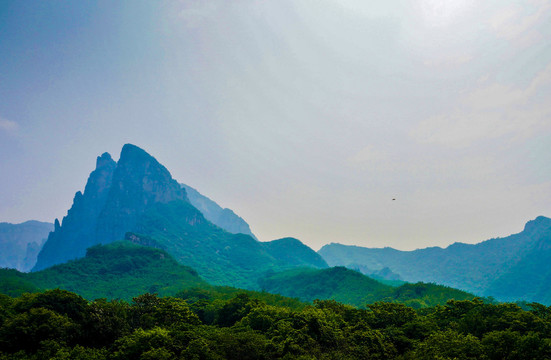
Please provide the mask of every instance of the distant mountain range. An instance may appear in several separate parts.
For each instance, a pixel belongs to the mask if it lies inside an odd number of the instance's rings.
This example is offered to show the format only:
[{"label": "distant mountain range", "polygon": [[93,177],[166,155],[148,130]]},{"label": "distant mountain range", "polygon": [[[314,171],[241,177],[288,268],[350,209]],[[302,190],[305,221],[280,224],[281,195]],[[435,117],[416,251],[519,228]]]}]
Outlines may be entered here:
[{"label": "distant mountain range", "polygon": [[35,221],[28,221],[18,224],[0,223],[0,268],[13,268],[22,271],[29,271],[35,264],[39,252],[49,233],[54,228],[54,224],[50,223]]},{"label": "distant mountain range", "polygon": [[[257,280],[267,271],[278,271],[301,265],[317,267],[327,267],[325,261],[315,252],[297,240],[262,243],[247,234],[233,234],[212,223],[190,200],[199,205],[209,216],[225,226],[232,223],[238,232],[241,228],[250,233],[249,226],[231,211],[225,210],[187,186],[181,185],[172,178],[168,170],[143,150],[129,143],[123,147],[118,163],[114,161],[109,154],[105,153],[97,159],[96,168],[90,175],[83,193],[77,191],[71,208],[61,222],[55,220],[55,227],[38,256],[33,272],[84,256],[87,248],[97,244],[105,244],[124,239],[130,231],[138,239],[153,239],[157,247],[164,249],[178,261],[197,270],[202,277],[213,284],[237,286],[247,288],[258,288]],[[191,189],[189,198],[186,189]],[[280,251],[283,245],[286,251]]]},{"label": "distant mountain range", "polygon": [[432,282],[464,290],[482,296],[491,296],[503,301],[525,300],[551,304],[551,227],[551,219],[541,216],[527,223],[522,232],[503,238],[491,239],[475,245],[456,243],[446,248],[433,247],[411,251],[401,251],[390,248],[369,248],[336,244],[330,244],[323,247],[318,252],[330,266],[344,266],[370,273],[386,268],[393,274],[408,282]]},{"label": "distant mountain range", "polygon": [[326,245],[316,253],[297,239],[287,238],[265,242],[258,241],[245,221],[231,210],[222,207],[190,186],[178,183],[166,168],[145,151],[128,143],[122,149],[119,160],[115,162],[109,153],[105,153],[97,158],[95,170],[91,172],[83,192],[76,192],[72,206],[63,219],[52,224],[31,221],[21,224],[0,223],[0,266],[25,271],[32,269],[33,274],[23,274],[15,270],[0,270],[0,292],[9,293],[56,287],[62,287],[89,296],[123,297],[123,290],[116,287],[121,283],[130,284],[135,291],[173,293],[185,283],[200,286],[225,285],[254,290],[264,290],[309,301],[318,298],[333,299],[361,307],[367,302],[383,300],[403,302],[416,307],[440,304],[451,298],[464,299],[474,296],[491,296],[504,301],[528,300],[551,305],[551,219],[543,217],[528,222],[521,233],[472,245],[457,243],[444,249],[437,247],[402,252],[391,248],[374,249],[336,244]]}]

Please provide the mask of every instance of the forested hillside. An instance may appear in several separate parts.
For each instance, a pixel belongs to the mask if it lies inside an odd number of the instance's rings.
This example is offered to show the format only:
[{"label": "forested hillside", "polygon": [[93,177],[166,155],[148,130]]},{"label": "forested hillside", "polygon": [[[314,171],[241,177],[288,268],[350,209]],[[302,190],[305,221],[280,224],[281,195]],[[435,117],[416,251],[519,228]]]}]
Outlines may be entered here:
[{"label": "forested hillside", "polygon": [[298,298],[304,301],[312,302],[317,299],[331,299],[346,304],[361,307],[377,301],[398,302],[417,308],[444,304],[449,300],[472,300],[475,296],[466,292],[444,286],[424,283],[406,284],[396,287],[384,284],[360,273],[343,267],[334,267],[322,270],[307,268],[295,269],[265,277],[260,282],[261,288],[269,292]]},{"label": "forested hillside", "polygon": [[149,293],[133,298],[131,302],[101,299],[90,302],[73,293],[61,290],[52,290],[13,298],[0,294],[0,359],[11,359],[236,359],[424,359],[547,359],[551,357],[551,308],[532,303],[526,311],[513,304],[486,304],[479,300],[451,301],[444,305],[416,311],[402,304],[378,302],[368,305],[366,309],[358,309],[332,301],[316,301],[313,306],[297,307],[267,303],[241,293],[227,300],[215,293],[183,293],[178,297],[159,297]]}]

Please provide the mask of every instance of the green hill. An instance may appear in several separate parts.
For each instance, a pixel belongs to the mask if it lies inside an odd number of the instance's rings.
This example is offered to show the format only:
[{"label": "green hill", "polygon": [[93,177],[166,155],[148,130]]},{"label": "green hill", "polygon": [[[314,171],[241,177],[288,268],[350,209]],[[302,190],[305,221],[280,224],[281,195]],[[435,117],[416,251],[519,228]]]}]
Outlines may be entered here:
[{"label": "green hill", "polygon": [[47,289],[60,288],[75,292],[88,299],[103,298],[118,298],[128,300],[135,296],[148,292],[163,295],[173,295],[184,288],[208,285],[205,281],[200,278],[195,270],[179,264],[164,250],[136,245],[128,242],[117,242],[106,245],[97,245],[87,250],[86,257],[63,264],[57,265],[41,271],[30,273],[22,273],[12,270],[0,270],[0,277],[1,289],[3,293],[14,296],[19,293],[35,291],[39,289]]},{"label": "green hill", "polygon": [[[214,286],[209,284],[200,277],[194,269],[180,264],[164,250],[158,248],[159,244],[153,238],[139,237],[135,234],[128,234],[129,241],[116,242],[105,245],[99,245],[89,248],[85,257],[36,272],[24,273],[11,269],[0,269],[0,294],[19,296],[24,293],[35,293],[43,290],[60,288],[74,292],[89,300],[100,298],[130,300],[134,297],[147,293],[156,293],[162,296],[177,296],[193,303],[216,299],[227,300],[244,293],[252,299],[259,299],[271,305],[286,306],[295,309],[303,308],[306,304],[296,299],[270,293],[247,290],[226,286]],[[134,245],[131,241],[148,242],[148,246]]]},{"label": "green hill", "polygon": [[301,268],[273,274],[260,280],[260,285],[266,291],[292,297],[296,297],[301,300],[310,302],[316,299],[326,300],[330,299],[347,304],[361,307],[379,301],[400,302],[417,308],[444,304],[451,299],[460,300],[473,299],[474,295],[449,287],[423,283],[411,284],[406,284],[396,287],[384,284],[360,273],[343,267],[335,267],[327,269],[321,269]]}]

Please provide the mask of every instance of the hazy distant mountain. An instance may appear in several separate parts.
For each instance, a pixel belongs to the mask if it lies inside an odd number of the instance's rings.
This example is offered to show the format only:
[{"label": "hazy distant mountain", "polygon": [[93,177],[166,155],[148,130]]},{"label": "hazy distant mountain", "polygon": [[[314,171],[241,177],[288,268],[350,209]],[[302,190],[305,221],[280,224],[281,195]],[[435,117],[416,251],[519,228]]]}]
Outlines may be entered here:
[{"label": "hazy distant mountain", "polygon": [[418,281],[433,282],[472,292],[478,295],[493,296],[500,300],[526,300],[551,304],[551,234],[551,219],[541,216],[527,223],[522,232],[503,238],[491,239],[475,245],[459,243],[453,244],[446,248],[433,247],[411,251],[401,251],[390,248],[367,248],[337,244],[330,244],[323,247],[318,252],[332,266],[354,266],[359,264],[375,271],[386,267],[406,281],[414,282]]},{"label": "hazy distant mountain", "polygon": [[184,184],[180,184],[186,191],[188,198],[192,205],[198,209],[205,217],[209,221],[227,231],[234,234],[240,233],[249,235],[257,240],[256,236],[252,233],[248,224],[230,209],[221,207],[215,202],[209,198],[203,195],[193,188]]},{"label": "hazy distant mountain", "polygon": [[461,300],[472,299],[474,295],[444,286],[420,283],[414,284],[407,284],[397,287],[386,285],[356,271],[341,267],[335,267],[326,269],[299,268],[271,275],[261,279],[260,284],[265,291],[286,296],[299,298],[304,301],[312,301],[316,299],[332,299],[343,303],[361,307],[377,301],[401,302],[414,307],[433,306],[439,304],[445,304],[449,299]]},{"label": "hazy distant mountain", "polygon": [[[249,235],[230,233],[208,221],[202,213],[189,202],[186,192],[171,176],[168,170],[143,150],[127,143],[123,148],[118,162],[114,162],[107,152],[98,158],[96,169],[90,175],[84,193],[77,192],[73,205],[61,223],[56,220],[54,231],[49,237],[38,257],[34,271],[84,256],[88,247],[101,243],[107,243],[124,239],[128,231],[145,246],[152,244],[165,250],[182,264],[192,266],[205,279],[213,283],[251,288],[258,287],[257,279],[269,270],[281,270],[300,265],[327,267],[325,261],[315,252],[298,241],[287,241],[282,245],[258,242]],[[294,255],[288,257],[287,252]]]},{"label": "hazy distant mountain", "polygon": [[13,268],[22,271],[28,271],[34,266],[37,256],[45,241],[49,232],[53,230],[54,224],[50,223],[35,221],[28,221],[20,224],[0,223],[0,268]]}]

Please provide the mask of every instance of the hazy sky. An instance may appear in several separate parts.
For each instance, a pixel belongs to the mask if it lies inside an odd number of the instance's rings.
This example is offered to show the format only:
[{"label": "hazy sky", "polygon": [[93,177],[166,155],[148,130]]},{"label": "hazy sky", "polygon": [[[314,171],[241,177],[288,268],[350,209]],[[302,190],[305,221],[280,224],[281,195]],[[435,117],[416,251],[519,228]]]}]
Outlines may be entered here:
[{"label": "hazy sky", "polygon": [[164,164],[176,179],[191,186],[242,216],[262,241],[293,235],[316,249],[329,242],[408,249],[461,242],[476,242],[521,231],[525,222],[539,215],[551,216],[551,1],[410,0],[406,1],[326,0],[102,1],[5,1],[0,2],[0,221],[21,222],[30,219],[52,221],[65,215],[77,190],[82,190],[99,154],[108,151],[117,160],[123,143],[132,143],[146,150]]}]

